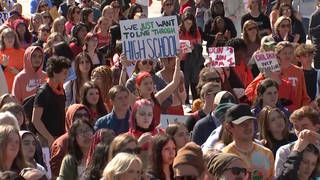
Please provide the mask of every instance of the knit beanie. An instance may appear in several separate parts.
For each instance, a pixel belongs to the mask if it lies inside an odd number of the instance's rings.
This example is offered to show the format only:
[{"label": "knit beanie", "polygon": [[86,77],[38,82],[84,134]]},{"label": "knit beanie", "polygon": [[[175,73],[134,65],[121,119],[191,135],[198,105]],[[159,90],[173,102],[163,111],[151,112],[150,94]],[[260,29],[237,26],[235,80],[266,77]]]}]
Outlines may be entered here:
[{"label": "knit beanie", "polygon": [[201,149],[200,146],[199,146],[193,142],[189,142],[177,152],[177,155],[174,160],[173,164],[173,168],[174,168],[179,165],[184,164],[190,165],[197,169],[200,175],[201,174],[202,174],[205,169],[204,168],[203,154]]},{"label": "knit beanie", "polygon": [[234,154],[228,153],[219,153],[215,155],[209,160],[209,161],[207,165],[208,171],[211,174],[215,177],[218,177],[222,175],[224,171],[228,168],[231,163],[232,162],[236,160],[241,160],[239,157]]}]

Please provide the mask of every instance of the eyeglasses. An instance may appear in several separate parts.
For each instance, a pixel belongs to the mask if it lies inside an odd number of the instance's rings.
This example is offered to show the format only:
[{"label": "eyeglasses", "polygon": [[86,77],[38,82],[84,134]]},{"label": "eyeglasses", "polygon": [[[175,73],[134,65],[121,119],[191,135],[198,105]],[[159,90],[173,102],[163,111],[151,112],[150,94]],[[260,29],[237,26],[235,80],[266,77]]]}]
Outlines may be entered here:
[{"label": "eyeglasses", "polygon": [[176,176],[175,175],[174,180],[197,180],[197,176],[193,176],[189,175],[187,176]]},{"label": "eyeglasses", "polygon": [[225,169],[227,170],[231,170],[231,173],[234,175],[240,175],[240,173],[243,173],[245,176],[247,173],[247,169],[245,168],[236,167],[233,167]]},{"label": "eyeglasses", "polygon": [[290,28],[291,26],[291,24],[283,24],[279,26],[282,28]]},{"label": "eyeglasses", "polygon": [[254,27],[248,28],[247,27],[247,31],[251,31],[255,29],[257,29],[257,27],[255,25]]},{"label": "eyeglasses", "polygon": [[204,81],[209,82],[213,82],[220,83],[221,82],[221,78],[219,77],[210,77],[212,78],[208,78]]},{"label": "eyeglasses", "polygon": [[44,28],[40,30],[43,32],[45,32],[50,33],[50,29],[49,29]]},{"label": "eyeglasses", "polygon": [[149,65],[153,66],[151,65],[153,65],[153,61],[145,61],[141,61],[142,65],[145,65],[149,62]]},{"label": "eyeglasses", "polygon": [[87,113],[75,113],[74,116],[76,118],[89,118],[89,114]]}]

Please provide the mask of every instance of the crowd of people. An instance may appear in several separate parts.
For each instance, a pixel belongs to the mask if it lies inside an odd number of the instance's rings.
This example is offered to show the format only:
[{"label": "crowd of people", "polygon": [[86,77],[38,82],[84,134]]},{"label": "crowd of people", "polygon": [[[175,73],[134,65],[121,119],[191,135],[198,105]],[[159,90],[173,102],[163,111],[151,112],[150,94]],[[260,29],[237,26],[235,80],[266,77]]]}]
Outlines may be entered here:
[{"label": "crowd of people", "polygon": [[[128,60],[122,51],[120,21],[148,18],[148,7],[152,5],[152,0],[64,0],[30,0],[30,10],[14,0],[0,0],[0,12],[7,15],[0,27],[0,180],[44,180],[48,179],[69,180],[154,180],[252,180],[311,180],[320,178],[320,82],[319,78],[320,60],[320,0],[161,0],[161,16],[177,16],[179,40],[190,41],[191,52],[178,51],[176,56],[157,59]],[[235,67],[213,67],[212,59],[207,56],[211,47],[233,47],[235,59]],[[255,58],[257,53],[274,52],[280,70],[261,72]],[[174,122],[167,125],[166,129],[161,128],[161,114],[189,116],[184,122]],[[22,11],[30,11],[31,17],[24,16]]]}]

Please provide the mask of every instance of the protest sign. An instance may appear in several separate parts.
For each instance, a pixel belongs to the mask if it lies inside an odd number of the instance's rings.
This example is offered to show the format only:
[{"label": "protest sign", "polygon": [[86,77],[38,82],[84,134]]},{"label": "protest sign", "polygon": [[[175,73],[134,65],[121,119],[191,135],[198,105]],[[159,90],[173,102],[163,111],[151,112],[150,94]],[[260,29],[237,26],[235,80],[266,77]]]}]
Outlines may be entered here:
[{"label": "protest sign", "polygon": [[9,17],[8,12],[0,12],[0,24],[4,24],[4,23],[8,18]]},{"label": "protest sign", "polygon": [[274,52],[270,51],[271,52],[266,52],[256,53],[254,56],[255,61],[261,73],[270,72],[280,71],[280,66],[278,62],[277,58]]},{"label": "protest sign", "polygon": [[159,126],[160,128],[165,129],[167,128],[169,124],[176,122],[184,123],[185,125],[187,118],[188,120],[188,116],[179,115],[175,115],[161,114],[160,118],[160,122]]},{"label": "protest sign", "polygon": [[147,18],[135,20],[124,20],[120,21],[121,36],[123,52],[126,56],[128,60],[135,60],[152,59],[170,57],[176,56],[178,48],[180,47],[179,42],[177,16],[165,16],[167,17],[151,18]]},{"label": "protest sign", "polygon": [[187,53],[191,53],[192,52],[191,45],[190,41],[188,40],[180,40],[180,48],[183,54]]},{"label": "protest sign", "polygon": [[231,47],[212,47],[208,49],[209,53],[210,62],[212,67],[235,67],[235,60],[234,49]]}]

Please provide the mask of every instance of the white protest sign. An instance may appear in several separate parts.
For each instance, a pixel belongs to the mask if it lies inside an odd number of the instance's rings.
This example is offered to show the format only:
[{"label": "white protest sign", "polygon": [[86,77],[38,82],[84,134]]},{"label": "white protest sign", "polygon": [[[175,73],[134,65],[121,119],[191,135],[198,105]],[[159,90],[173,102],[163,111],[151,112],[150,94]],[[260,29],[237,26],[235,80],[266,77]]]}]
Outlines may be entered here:
[{"label": "white protest sign", "polygon": [[185,124],[187,119],[188,119],[189,116],[177,115],[171,115],[165,114],[161,114],[160,117],[160,122],[159,127],[163,129],[166,129],[167,128],[169,124],[176,122],[179,122]]},{"label": "white protest sign", "polygon": [[46,175],[50,180],[52,176],[52,175],[50,163],[50,151],[48,147],[43,147],[42,150],[43,160],[46,165],[48,170],[47,169]]},{"label": "white protest sign", "polygon": [[268,52],[256,53],[254,56],[255,61],[261,73],[270,72],[280,71],[280,66],[277,59],[276,54],[273,52],[272,51]]},{"label": "white protest sign", "polygon": [[183,54],[187,53],[191,53],[192,52],[191,45],[190,41],[188,40],[180,40],[180,48]]},{"label": "white protest sign", "polygon": [[138,4],[142,6],[149,6],[149,0],[136,0],[136,4]]},{"label": "white protest sign", "polygon": [[211,66],[214,67],[235,67],[235,60],[234,49],[231,47],[212,47],[208,49],[209,53],[209,57],[211,62]]},{"label": "white protest sign", "polygon": [[4,22],[8,19],[9,15],[8,12],[0,12],[0,24],[4,24]]},{"label": "white protest sign", "polygon": [[121,36],[123,52],[126,56],[128,60],[135,60],[152,59],[170,57],[176,56],[178,48],[180,47],[179,42],[177,16],[165,16],[167,17],[151,18],[147,18],[135,20],[124,20],[120,21]]}]

